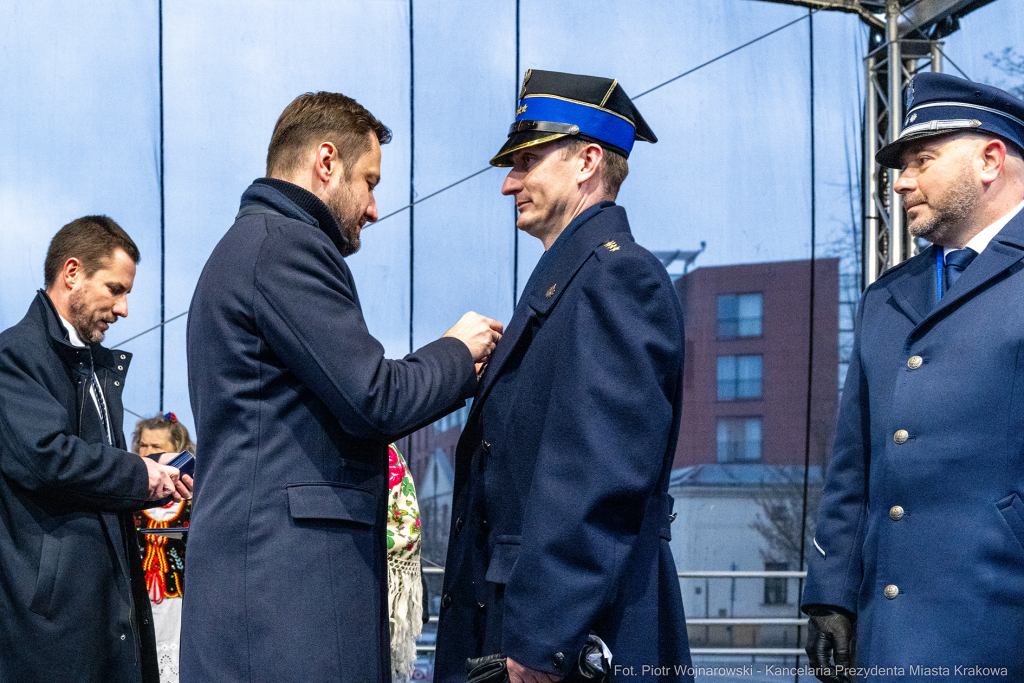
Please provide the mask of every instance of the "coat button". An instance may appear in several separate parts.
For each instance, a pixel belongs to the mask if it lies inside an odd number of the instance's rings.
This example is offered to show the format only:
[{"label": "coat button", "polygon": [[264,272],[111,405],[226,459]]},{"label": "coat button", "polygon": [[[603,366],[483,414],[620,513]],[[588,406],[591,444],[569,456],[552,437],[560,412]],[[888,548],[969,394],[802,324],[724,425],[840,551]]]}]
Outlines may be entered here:
[{"label": "coat button", "polygon": [[122,641],[126,640],[126,635],[122,634],[120,637],[120,638]]},{"label": "coat button", "polygon": [[890,508],[889,514],[890,518],[894,521],[898,521],[902,519],[905,513],[904,509],[901,506],[897,505]]},{"label": "coat button", "polygon": [[887,585],[884,590],[884,594],[886,598],[891,600],[896,598],[899,594],[899,590],[897,586],[893,584]]},{"label": "coat button", "polygon": [[120,365],[116,367],[119,371],[123,371],[123,366]]},{"label": "coat button", "polygon": [[445,594],[442,599],[441,604],[442,609],[448,609],[452,602],[452,598],[450,594]]},{"label": "coat button", "polygon": [[114,384],[116,386],[120,386],[120,382],[119,381],[115,381]]},{"label": "coat button", "polygon": [[552,661],[555,667],[561,668],[564,664],[565,658],[564,654],[560,652],[556,652],[552,657]]},{"label": "coat button", "polygon": [[464,524],[463,520],[460,516],[456,521],[454,527],[455,525],[455,531],[457,534],[460,533],[463,528]]},{"label": "coat button", "polygon": [[126,355],[125,354],[121,354],[120,357],[122,360],[126,359]]},{"label": "coat button", "polygon": [[893,438],[896,444],[901,445],[907,442],[909,438],[909,434],[907,430],[901,429],[895,433]]},{"label": "coat button", "polygon": [[909,358],[907,362],[907,365],[910,370],[914,370],[919,368],[923,364],[923,360],[921,356],[916,355]]},{"label": "coat button", "polygon": [[486,609],[486,604],[484,603],[479,603],[478,602],[477,607],[479,611],[485,611]]}]

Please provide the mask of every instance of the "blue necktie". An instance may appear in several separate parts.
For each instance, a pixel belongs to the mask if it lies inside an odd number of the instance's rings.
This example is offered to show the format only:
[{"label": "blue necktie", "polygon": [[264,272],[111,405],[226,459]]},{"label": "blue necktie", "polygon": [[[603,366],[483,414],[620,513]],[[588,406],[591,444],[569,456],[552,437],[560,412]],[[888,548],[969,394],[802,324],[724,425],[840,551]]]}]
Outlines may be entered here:
[{"label": "blue necktie", "polygon": [[974,259],[979,254],[972,249],[968,248],[964,248],[958,250],[947,252],[944,257],[944,288],[947,292],[961,276],[966,268]]}]

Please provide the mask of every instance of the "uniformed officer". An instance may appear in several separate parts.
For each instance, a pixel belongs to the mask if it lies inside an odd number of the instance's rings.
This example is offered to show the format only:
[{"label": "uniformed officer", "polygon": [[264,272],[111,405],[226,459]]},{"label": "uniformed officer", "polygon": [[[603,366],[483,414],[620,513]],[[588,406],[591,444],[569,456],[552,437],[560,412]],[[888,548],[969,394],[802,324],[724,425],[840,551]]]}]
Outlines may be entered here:
[{"label": "uniformed officer", "polygon": [[904,130],[896,141],[877,152],[878,163],[903,170],[897,184],[911,235],[933,243],[920,254],[886,272],[864,292],[858,312],[856,334],[803,599],[803,610],[811,615],[807,651],[823,682],[868,677],[872,680],[1024,680],[1024,404],[1024,138],[1024,103],[1001,90],[943,74],[921,73],[907,86]]},{"label": "uniformed officer", "polygon": [[616,80],[536,70],[527,71],[509,139],[490,163],[511,168],[501,191],[515,199],[518,228],[542,241],[546,250],[527,284],[509,326],[485,372],[458,448],[451,532],[437,642],[436,681],[466,681],[466,659],[504,653],[511,681],[554,681],[570,672],[591,632],[604,641],[613,655],[612,678],[630,674],[637,680],[693,680],[678,578],[668,543],[672,499],[666,494],[680,420],[683,358],[683,323],[680,305],[662,263],[633,241],[624,210],[613,202],[628,171],[627,158],[635,140],[658,140]]}]

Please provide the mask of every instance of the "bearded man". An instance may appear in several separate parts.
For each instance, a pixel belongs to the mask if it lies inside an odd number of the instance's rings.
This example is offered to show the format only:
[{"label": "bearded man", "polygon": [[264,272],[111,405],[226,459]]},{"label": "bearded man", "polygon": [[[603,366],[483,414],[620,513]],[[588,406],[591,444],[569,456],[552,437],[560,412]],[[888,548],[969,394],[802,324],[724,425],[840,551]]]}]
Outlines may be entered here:
[{"label": "bearded man", "polygon": [[127,297],[133,286],[140,251],[118,223],[105,216],[84,216],[64,226],[52,239],[44,265],[45,289],[39,291],[23,320],[0,335],[0,681],[159,683],[154,631],[132,512],[189,496],[192,480],[174,468],[139,458],[126,450],[121,398],[131,353],[102,347],[107,328],[128,314]]},{"label": "bearded man", "polygon": [[197,488],[186,557],[187,595],[183,609],[180,676],[182,681],[390,681],[386,554],[386,505],[388,490],[388,443],[461,405],[477,388],[476,363],[489,355],[502,330],[498,322],[470,312],[443,337],[400,360],[385,360],[383,347],[367,330],[347,258],[358,249],[361,226],[378,218],[373,192],[380,179],[381,144],[390,141],[390,131],[351,97],[323,92],[299,96],[283,111],[274,130],[267,157],[267,176],[246,189],[236,221],[213,251],[198,282],[190,310],[187,335],[189,386],[197,433]]},{"label": "bearded man", "polygon": [[878,152],[878,163],[903,170],[895,187],[902,196],[910,234],[933,243],[916,256],[890,269],[866,290],[859,305],[855,339],[802,602],[803,611],[811,615],[807,651],[821,681],[988,680],[1024,681],[1024,386],[1024,102],[1000,90],[943,74],[921,73],[908,85],[905,127],[898,139]]}]

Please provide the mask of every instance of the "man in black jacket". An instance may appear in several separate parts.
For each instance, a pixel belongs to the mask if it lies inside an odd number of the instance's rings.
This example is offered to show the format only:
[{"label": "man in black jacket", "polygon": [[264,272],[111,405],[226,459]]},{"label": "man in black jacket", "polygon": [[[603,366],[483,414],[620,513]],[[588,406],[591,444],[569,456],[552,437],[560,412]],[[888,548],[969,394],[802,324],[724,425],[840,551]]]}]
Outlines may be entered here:
[{"label": "man in black jacket", "polygon": [[502,325],[476,314],[468,314],[443,337],[398,360],[384,358],[384,347],[367,331],[355,283],[345,259],[357,250],[362,226],[378,219],[373,190],[380,178],[381,145],[390,139],[390,131],[361,105],[341,93],[302,94],[285,109],[271,135],[266,174],[244,192],[236,220],[211,254],[200,278],[190,308],[187,343],[190,396],[197,426],[197,487],[185,569],[189,590],[183,606],[180,676],[183,683],[215,681],[358,681],[380,683],[390,680],[385,518],[388,486],[388,442],[448,412],[477,389],[475,365],[492,351]]},{"label": "man in black jacket", "polygon": [[152,505],[152,501],[190,497],[191,478],[180,481],[178,471],[127,452],[123,434],[121,394],[131,354],[100,346],[108,326],[127,314],[127,295],[132,288],[139,251],[129,236],[108,216],[86,216],[64,226],[52,240],[45,262],[45,291],[40,290],[23,321],[0,334],[0,681],[158,682],[153,630],[132,512]]}]

